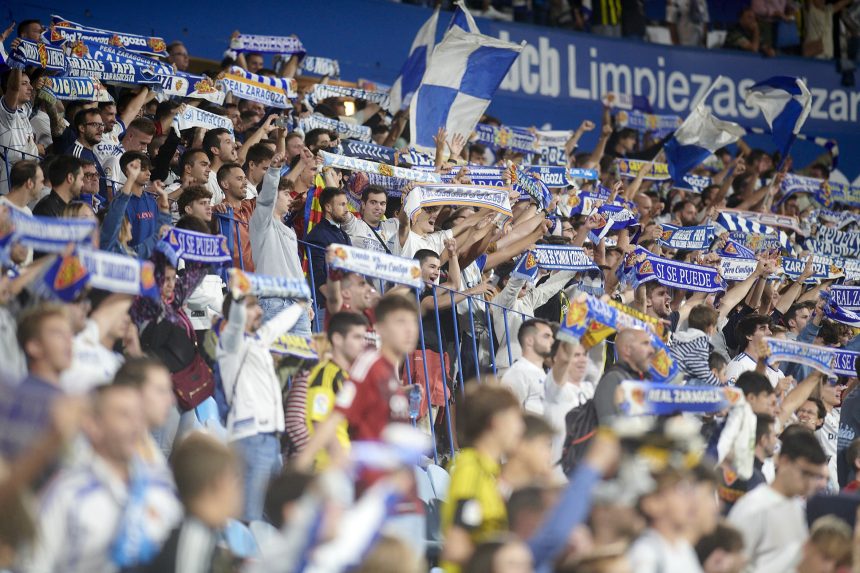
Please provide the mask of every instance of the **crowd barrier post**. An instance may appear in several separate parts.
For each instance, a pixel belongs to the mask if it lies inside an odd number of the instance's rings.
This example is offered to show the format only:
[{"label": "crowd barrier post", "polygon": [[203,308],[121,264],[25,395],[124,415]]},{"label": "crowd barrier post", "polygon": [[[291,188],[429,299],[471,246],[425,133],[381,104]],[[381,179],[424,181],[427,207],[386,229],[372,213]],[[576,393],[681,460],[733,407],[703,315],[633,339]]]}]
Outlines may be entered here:
[{"label": "crowd barrier post", "polygon": [[310,281],[310,287],[312,303],[313,304],[314,316],[311,326],[313,332],[318,333],[321,331],[319,324],[319,319],[317,309],[319,308],[316,295],[315,283],[311,253],[311,245],[303,242],[305,244],[306,258],[308,266]]},{"label": "crowd barrier post", "polygon": [[503,314],[503,322],[505,334],[507,354],[508,358],[508,369],[512,366],[513,361],[511,348],[509,328],[507,315],[509,310],[505,307],[502,312]]},{"label": "crowd barrier post", "polygon": [[427,414],[429,423],[431,439],[433,447],[434,462],[438,464],[438,448],[436,444],[435,429],[435,420],[433,415],[431,399],[431,391],[429,383],[429,375],[427,363],[426,347],[423,328],[421,322],[423,319],[420,312],[421,301],[420,300],[420,289],[416,288],[414,292],[419,311],[419,337],[420,349],[423,361],[424,377],[426,395],[426,399],[428,410]]},{"label": "crowd barrier post", "polygon": [[464,392],[464,385],[463,372],[460,348],[459,327],[459,323],[457,311],[457,304],[455,298],[454,290],[448,290],[451,301],[451,308],[453,320],[453,331],[455,342],[455,355],[452,359],[452,363],[456,363],[458,367],[456,368],[459,375],[460,390],[461,396]]},{"label": "crowd barrier post", "polygon": [[[440,358],[442,377],[443,400],[445,405],[445,413],[451,454],[453,457],[454,451],[454,444],[450,414],[450,408],[448,391],[447,386],[447,376],[445,360],[445,348],[442,338],[437,292],[437,286],[433,284],[432,289],[434,304],[434,316],[436,323],[437,336],[440,352]],[[453,300],[453,292],[452,294],[452,302]],[[455,336],[456,334],[456,326],[455,328]]]},{"label": "crowd barrier post", "polygon": [[472,297],[468,295],[467,299],[470,327],[473,351],[475,360],[475,365],[476,377],[479,384],[482,382],[481,377],[481,368],[479,360],[479,355],[476,335],[475,330],[473,310]]},{"label": "crowd barrier post", "polygon": [[485,300],[485,307],[487,318],[489,335],[488,337],[490,349],[490,362],[492,367],[493,375],[497,375],[497,370],[495,356],[493,321],[490,309],[490,302]]}]

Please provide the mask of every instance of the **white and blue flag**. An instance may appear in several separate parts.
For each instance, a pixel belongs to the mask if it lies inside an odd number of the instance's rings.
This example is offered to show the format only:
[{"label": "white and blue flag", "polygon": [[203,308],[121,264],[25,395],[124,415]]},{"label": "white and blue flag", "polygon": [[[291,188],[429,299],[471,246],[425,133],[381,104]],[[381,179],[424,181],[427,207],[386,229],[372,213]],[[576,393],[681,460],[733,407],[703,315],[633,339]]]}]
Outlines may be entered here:
[{"label": "white and blue flag", "polygon": [[458,0],[454,3],[455,7],[454,14],[445,32],[456,26],[467,32],[474,33],[480,33],[473,17],[466,6],[464,0]]},{"label": "white and blue flag", "polygon": [[457,25],[448,31],[440,44],[436,46],[421,84],[415,95],[410,108],[411,144],[420,151],[432,151],[436,148],[433,139],[440,127],[445,127],[450,137],[458,133],[468,139],[506,75],[524,46],[483,35],[465,32]]},{"label": "white and blue flag", "polygon": [[408,106],[413,95],[418,88],[429,64],[431,56],[434,50],[439,11],[438,7],[432,15],[419,30],[413,42],[408,56],[402,67],[399,75],[393,84],[389,93],[389,102],[388,109],[390,113],[395,114]]},{"label": "white and blue flag", "polygon": [[705,160],[712,153],[720,148],[731,144],[735,142],[746,134],[745,129],[735,123],[721,120],[712,115],[705,106],[704,99],[699,102],[670,139],[665,145],[665,152],[670,176],[675,181],[680,181],[685,174]]},{"label": "white and blue flag", "polygon": [[790,149],[811,111],[811,94],[804,82],[799,78],[783,76],[776,76],[753,85],[747,92],[745,102],[747,106],[759,109],[770,127],[774,143],[780,152],[783,158],[787,157]]}]

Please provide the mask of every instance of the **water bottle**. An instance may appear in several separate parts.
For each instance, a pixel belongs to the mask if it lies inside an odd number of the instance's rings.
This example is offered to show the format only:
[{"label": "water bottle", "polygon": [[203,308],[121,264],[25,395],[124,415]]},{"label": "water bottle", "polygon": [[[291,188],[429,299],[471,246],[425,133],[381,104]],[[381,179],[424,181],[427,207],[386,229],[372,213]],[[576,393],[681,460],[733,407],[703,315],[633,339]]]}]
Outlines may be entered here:
[{"label": "water bottle", "polygon": [[422,398],[420,386],[417,384],[413,384],[409,387],[408,394],[408,401],[409,415],[412,420],[417,420],[420,412],[420,406]]}]

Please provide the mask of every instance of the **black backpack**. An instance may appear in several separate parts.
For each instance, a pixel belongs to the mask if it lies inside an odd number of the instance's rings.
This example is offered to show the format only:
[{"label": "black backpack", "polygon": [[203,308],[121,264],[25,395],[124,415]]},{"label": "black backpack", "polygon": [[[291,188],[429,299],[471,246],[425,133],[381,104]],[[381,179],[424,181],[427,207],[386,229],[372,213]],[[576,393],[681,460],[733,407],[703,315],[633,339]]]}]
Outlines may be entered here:
[{"label": "black backpack", "polygon": [[587,449],[589,443],[597,431],[598,425],[597,411],[592,399],[570,410],[565,417],[565,436],[560,463],[565,474],[570,475],[577,466]]}]

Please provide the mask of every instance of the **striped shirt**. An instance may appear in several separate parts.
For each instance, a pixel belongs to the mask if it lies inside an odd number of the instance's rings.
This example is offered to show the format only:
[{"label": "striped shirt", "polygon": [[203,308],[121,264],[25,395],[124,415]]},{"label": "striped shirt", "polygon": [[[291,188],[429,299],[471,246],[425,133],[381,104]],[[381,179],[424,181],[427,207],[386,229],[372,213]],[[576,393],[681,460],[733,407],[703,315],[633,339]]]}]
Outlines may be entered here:
[{"label": "striped shirt", "polygon": [[86,147],[78,140],[76,140],[73,146],[69,151],[68,154],[80,159],[89,161],[95,164],[99,177],[99,191],[103,198],[107,199],[107,193],[106,174],[100,161],[92,149]]},{"label": "striped shirt", "polygon": [[[38,159],[38,151],[32,126],[29,120],[31,106],[28,102],[14,110],[9,107],[4,96],[0,101],[0,156],[4,157],[10,165],[23,159]],[[0,172],[0,194],[8,193],[7,170],[3,168]]]},{"label": "striped shirt", "polygon": [[[314,424],[323,422],[331,416],[334,406],[335,398],[348,374],[333,361],[329,360],[317,365],[310,373],[306,399],[306,421],[309,434],[314,434]],[[343,421],[338,425],[336,436],[340,445],[348,452],[350,444],[347,422]],[[330,459],[326,451],[320,451],[315,458],[317,471],[327,467]]]}]

